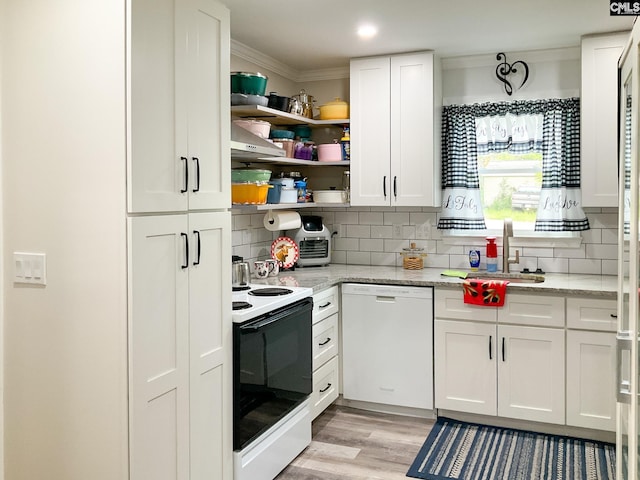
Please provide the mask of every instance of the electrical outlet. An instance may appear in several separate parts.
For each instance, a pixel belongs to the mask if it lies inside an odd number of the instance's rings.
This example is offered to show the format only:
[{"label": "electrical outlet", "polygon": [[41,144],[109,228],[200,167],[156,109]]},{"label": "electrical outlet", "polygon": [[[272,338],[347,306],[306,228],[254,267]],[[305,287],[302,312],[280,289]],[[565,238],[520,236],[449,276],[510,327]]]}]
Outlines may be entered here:
[{"label": "electrical outlet", "polygon": [[339,238],[344,238],[344,230],[345,226],[342,224],[335,224],[333,230]]},{"label": "electrical outlet", "polygon": [[403,228],[401,224],[394,224],[393,227],[393,234],[392,232],[393,239],[402,239],[403,235]]}]

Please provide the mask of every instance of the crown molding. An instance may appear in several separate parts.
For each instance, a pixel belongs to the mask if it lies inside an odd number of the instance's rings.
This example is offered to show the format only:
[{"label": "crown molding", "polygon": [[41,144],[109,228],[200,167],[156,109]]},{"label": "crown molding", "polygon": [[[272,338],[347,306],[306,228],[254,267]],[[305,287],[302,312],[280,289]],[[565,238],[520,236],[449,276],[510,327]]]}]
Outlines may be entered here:
[{"label": "crown molding", "polygon": [[306,82],[326,80],[332,80],[350,78],[350,69],[349,65],[344,67],[330,68],[306,71],[299,73],[298,82]]},{"label": "crown molding", "polygon": [[[529,63],[535,63],[553,61],[558,61],[579,60],[581,53],[580,47],[567,47],[554,49],[528,51],[506,52],[507,57],[511,57],[515,56],[519,59],[525,59]],[[442,58],[442,69],[455,69],[466,68],[489,67],[495,67],[497,62],[496,58],[497,52],[494,54],[466,56]]]},{"label": "crown molding", "polygon": [[294,80],[301,74],[298,71],[275,59],[239,42],[232,39],[230,47],[231,54],[255,64],[260,67],[267,69],[290,80]]},{"label": "crown molding", "polygon": [[284,77],[296,83],[325,80],[343,79],[349,77],[349,66],[334,68],[311,70],[302,72],[287,65],[261,52],[232,39],[230,47],[231,54]]}]

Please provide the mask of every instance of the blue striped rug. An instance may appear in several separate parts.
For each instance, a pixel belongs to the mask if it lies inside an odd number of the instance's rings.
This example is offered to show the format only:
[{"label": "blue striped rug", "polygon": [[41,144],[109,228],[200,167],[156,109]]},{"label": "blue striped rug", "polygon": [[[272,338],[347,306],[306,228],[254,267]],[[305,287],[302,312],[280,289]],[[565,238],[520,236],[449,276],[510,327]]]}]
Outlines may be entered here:
[{"label": "blue striped rug", "polygon": [[508,479],[531,480],[615,480],[615,445],[593,441],[469,423],[440,417],[432,429],[407,474],[408,477],[432,480],[456,479],[465,480],[504,480]]}]

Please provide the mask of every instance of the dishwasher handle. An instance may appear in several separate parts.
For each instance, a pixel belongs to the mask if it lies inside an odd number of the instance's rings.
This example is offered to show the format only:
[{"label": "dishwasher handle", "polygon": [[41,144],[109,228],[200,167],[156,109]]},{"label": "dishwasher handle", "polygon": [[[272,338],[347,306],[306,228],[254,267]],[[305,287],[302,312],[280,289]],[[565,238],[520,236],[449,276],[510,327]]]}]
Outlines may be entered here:
[{"label": "dishwasher handle", "polygon": [[396,302],[396,298],[395,296],[377,295],[376,296],[376,302],[387,303],[394,303]]}]

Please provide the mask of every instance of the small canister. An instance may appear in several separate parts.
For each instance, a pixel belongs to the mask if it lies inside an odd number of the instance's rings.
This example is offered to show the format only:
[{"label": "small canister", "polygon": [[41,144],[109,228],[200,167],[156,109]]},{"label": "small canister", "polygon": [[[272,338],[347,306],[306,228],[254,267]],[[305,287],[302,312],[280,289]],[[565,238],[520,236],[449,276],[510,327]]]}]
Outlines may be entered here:
[{"label": "small canister", "polygon": [[412,242],[409,248],[403,248],[403,251],[401,253],[403,260],[403,268],[406,269],[415,270],[424,268],[424,258],[428,255],[424,252],[424,248],[418,248],[414,242]]},{"label": "small canister", "polygon": [[297,190],[297,202],[300,203],[305,203],[307,200],[307,185],[306,178],[304,179],[295,181],[294,185]]}]

